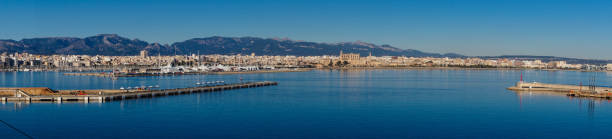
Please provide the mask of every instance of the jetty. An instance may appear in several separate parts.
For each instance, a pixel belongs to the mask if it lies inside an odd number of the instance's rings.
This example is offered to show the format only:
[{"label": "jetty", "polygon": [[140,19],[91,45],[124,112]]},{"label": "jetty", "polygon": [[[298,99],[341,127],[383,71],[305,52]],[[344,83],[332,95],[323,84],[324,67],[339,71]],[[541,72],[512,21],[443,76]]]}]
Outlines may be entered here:
[{"label": "jetty", "polygon": [[147,98],[163,96],[187,94],[208,92],[228,90],[245,88],[249,88],[269,86],[277,85],[277,82],[265,81],[260,82],[252,82],[229,84],[210,86],[203,86],[183,88],[150,90],[142,88],[123,90],[53,90],[49,88],[43,87],[10,88],[0,88],[0,101],[2,103],[11,101],[24,102],[54,102],[61,103],[65,101],[70,102],[101,102],[119,100],[130,99]]},{"label": "jetty", "polygon": [[553,84],[542,83],[534,82],[530,82],[518,81],[515,86],[508,87],[507,90],[522,91],[542,91],[551,92],[564,93],[568,96],[585,97],[590,97],[603,98],[612,99],[612,88],[606,87],[594,86],[590,85],[590,86],[575,85]]}]

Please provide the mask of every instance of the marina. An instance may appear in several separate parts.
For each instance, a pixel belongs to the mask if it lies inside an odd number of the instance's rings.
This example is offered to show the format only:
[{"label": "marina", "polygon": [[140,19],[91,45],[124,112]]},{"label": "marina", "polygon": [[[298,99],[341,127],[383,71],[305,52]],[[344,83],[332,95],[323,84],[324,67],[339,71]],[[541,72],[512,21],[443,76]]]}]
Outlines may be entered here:
[{"label": "marina", "polygon": [[267,73],[288,72],[305,72],[313,70],[308,68],[309,69],[285,69],[267,70],[245,71],[231,71],[209,72],[180,72],[164,73],[142,72],[119,73],[107,72],[82,72],[68,73],[64,73],[64,75],[75,76],[87,76],[108,77],[129,77],[150,76],[164,76],[185,75],[206,75],[227,74],[246,74]]},{"label": "marina", "polygon": [[277,85],[277,82],[265,81],[261,82],[250,82],[230,84],[224,84],[209,86],[203,86],[183,88],[167,89],[160,89],[156,90],[145,87],[137,87],[128,89],[110,90],[53,90],[49,88],[43,87],[13,88],[0,88],[0,101],[3,102],[14,101],[37,102],[56,102],[60,103],[64,101],[82,102],[86,103],[91,102],[101,102],[118,100],[131,99],[156,97],[163,96],[187,94],[195,93],[208,92],[247,88],[260,87]]},{"label": "marina", "polygon": [[378,1],[314,0],[115,0],[0,0],[0,13],[5,13],[0,35],[0,139],[130,139],[134,138],[157,139],[247,139],[252,138],[275,139],[374,139],[449,138],[453,139],[490,138],[573,138],[577,139],[612,138],[612,54],[611,25],[612,1],[586,1],[466,0],[456,1],[412,0]]},{"label": "marina", "polygon": [[[302,138],[301,132],[316,135],[325,135],[331,132],[341,134],[338,138],[395,138],[384,134],[404,135],[397,138],[417,138],[421,137],[444,138],[444,134],[433,133],[443,131],[453,134],[475,135],[482,138],[493,138],[501,136],[512,138],[519,138],[536,130],[551,129],[566,134],[536,134],[543,138],[552,136],[559,138],[569,137],[576,138],[608,135],[605,128],[612,123],[608,117],[612,116],[612,99],[588,97],[566,97],[567,92],[525,91],[514,91],[505,89],[516,84],[521,73],[528,77],[525,83],[534,81],[553,84],[571,84],[586,83],[582,90],[588,90],[588,80],[595,76],[598,84],[603,85],[612,84],[612,74],[572,71],[548,71],[536,70],[530,71],[510,70],[456,70],[383,69],[379,70],[315,70],[308,72],[257,74],[206,75],[161,76],[133,77],[113,79],[90,76],[67,76],[60,72],[20,72],[0,74],[0,87],[43,87],[76,93],[72,95],[64,95],[61,101],[0,101],[0,115],[7,121],[37,138],[91,138],[91,131],[109,133],[100,138],[121,138],[133,135],[140,135],[144,138],[222,138],[231,134],[228,138],[265,137]],[[154,99],[146,95],[122,97],[118,95],[110,100],[100,101],[94,98],[97,92],[91,91],[89,102],[68,100],[70,96],[78,96],[77,90],[94,90],[98,89],[119,90],[152,85],[155,89],[172,89],[197,87],[197,83],[223,81],[229,84],[240,82],[240,77],[245,82],[272,81],[280,83],[275,86],[270,86],[188,94],[188,88],[184,94],[156,94]],[[4,127],[3,138],[17,138],[21,136]],[[552,118],[564,122],[547,122]],[[525,129],[514,132],[506,132],[513,129]],[[149,127],[156,125],[164,125],[154,129]],[[74,129],[88,129],[82,133]],[[439,127],[430,127],[433,122]],[[60,128],[47,128],[56,125]],[[110,92],[102,95],[114,95]],[[383,127],[399,127],[391,129]]]}]

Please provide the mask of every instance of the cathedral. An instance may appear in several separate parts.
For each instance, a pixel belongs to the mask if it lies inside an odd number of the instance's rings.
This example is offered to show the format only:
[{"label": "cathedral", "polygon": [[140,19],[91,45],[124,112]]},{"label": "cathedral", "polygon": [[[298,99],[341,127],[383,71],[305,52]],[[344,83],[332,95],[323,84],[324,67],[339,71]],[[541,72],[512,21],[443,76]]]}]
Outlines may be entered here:
[{"label": "cathedral", "polygon": [[352,53],[344,54],[342,50],[340,52],[340,60],[344,61],[355,60],[359,60],[360,58],[360,54],[356,53]]}]

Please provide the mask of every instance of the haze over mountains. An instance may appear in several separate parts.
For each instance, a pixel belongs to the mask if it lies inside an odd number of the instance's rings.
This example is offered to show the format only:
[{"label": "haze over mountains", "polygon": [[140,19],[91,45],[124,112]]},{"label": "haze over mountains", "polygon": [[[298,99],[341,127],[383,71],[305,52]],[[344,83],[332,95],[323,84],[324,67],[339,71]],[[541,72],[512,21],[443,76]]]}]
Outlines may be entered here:
[{"label": "haze over mountains", "polygon": [[[146,50],[151,54],[172,55],[176,54],[181,55],[185,55],[198,53],[203,54],[222,54],[226,55],[239,54],[247,55],[253,53],[257,55],[287,55],[306,56],[337,55],[341,50],[346,53],[358,53],[362,56],[367,56],[370,52],[376,56],[396,56],[419,57],[449,57],[453,58],[462,57],[468,57],[458,54],[451,53],[445,54],[429,53],[411,49],[401,49],[388,45],[379,45],[363,42],[321,43],[301,41],[297,41],[286,39],[277,39],[250,37],[221,37],[217,36],[204,38],[195,38],[167,45],[122,37],[116,34],[101,34],[83,38],[67,37],[54,37],[23,39],[19,41],[13,40],[0,40],[0,53],[12,53],[16,52],[46,55],[60,54],[71,55],[94,55],[123,56],[138,55],[139,51]],[[545,61],[550,61],[563,60],[569,63],[580,63],[599,64],[612,63],[612,60],[594,60],[569,58],[546,56],[527,56],[520,55],[516,56],[493,56],[479,57],[484,59],[505,58],[521,59],[530,60],[539,59]]]}]

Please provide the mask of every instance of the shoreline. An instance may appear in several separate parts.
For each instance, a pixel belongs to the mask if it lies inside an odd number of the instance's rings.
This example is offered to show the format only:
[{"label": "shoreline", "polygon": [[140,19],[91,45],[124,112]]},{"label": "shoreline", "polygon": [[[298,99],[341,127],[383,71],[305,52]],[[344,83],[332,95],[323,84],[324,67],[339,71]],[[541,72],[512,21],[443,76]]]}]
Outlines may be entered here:
[{"label": "shoreline", "polygon": [[[248,71],[238,71],[216,72],[194,72],[176,73],[174,74],[170,73],[166,73],[162,75],[153,75],[155,74],[147,75],[138,75],[126,76],[124,77],[143,76],[159,76],[182,75],[207,74],[225,75],[226,74],[251,74],[266,73],[289,72],[303,72],[315,70],[380,70],[391,69],[389,70],[398,69],[407,69],[440,70],[525,70],[548,71],[567,71],[590,72],[597,72],[612,73],[612,70],[590,70],[568,69],[549,69],[527,68],[511,68],[503,67],[499,68],[489,67],[478,68],[470,67],[335,67],[333,68],[301,68],[277,70],[270,70]],[[7,70],[0,70],[0,72],[46,72],[50,71],[57,72],[70,72],[75,74],[98,73],[103,73],[112,69],[105,68],[103,69],[74,70],[35,70],[29,71]],[[87,76],[93,76],[92,74]]]},{"label": "shoreline", "polygon": [[480,68],[460,67],[352,67],[348,68],[316,68],[314,69],[321,70],[366,70],[397,69],[416,69],[437,70],[526,70],[547,71],[569,71],[588,72],[611,72],[612,74],[612,71],[591,71],[587,70],[567,69],[546,69],[526,68]]},{"label": "shoreline", "polygon": [[127,74],[111,74],[103,72],[89,72],[65,73],[62,75],[75,76],[87,76],[108,77],[133,77],[154,76],[164,76],[185,75],[222,75],[243,74],[258,74],[271,73],[292,72],[305,72],[314,70],[311,68],[300,68],[302,69],[286,70],[271,70],[249,71],[239,71],[217,72],[196,72],[174,73],[149,73]]}]

